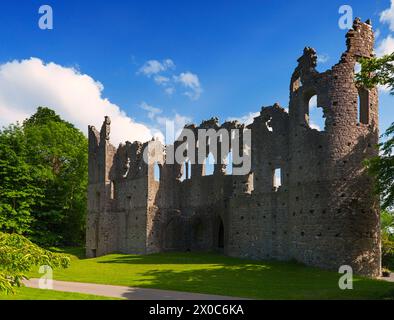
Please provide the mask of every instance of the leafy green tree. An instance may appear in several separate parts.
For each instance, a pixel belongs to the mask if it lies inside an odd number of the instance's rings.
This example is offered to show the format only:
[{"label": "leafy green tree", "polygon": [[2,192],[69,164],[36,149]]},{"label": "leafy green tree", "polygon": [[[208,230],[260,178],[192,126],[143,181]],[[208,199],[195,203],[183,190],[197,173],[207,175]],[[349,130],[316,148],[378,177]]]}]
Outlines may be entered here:
[{"label": "leafy green tree", "polygon": [[[376,191],[380,194],[382,201],[382,208],[385,209],[394,206],[394,159],[393,155],[394,137],[394,123],[392,123],[383,136],[384,140],[379,146],[381,153],[379,156],[366,162],[369,172],[376,177]],[[380,58],[360,59],[361,71],[356,75],[356,79],[359,84],[369,88],[374,87],[378,85],[387,86],[394,96],[394,53]]]},{"label": "leafy green tree", "polygon": [[394,93],[394,51],[392,54],[384,56],[380,58],[364,58],[360,59],[360,63],[362,67],[360,72],[356,76],[357,81],[361,84],[368,88],[372,88],[378,85],[387,86],[390,90],[393,95]]},{"label": "leafy green tree", "polygon": [[86,211],[87,165],[87,138],[71,124],[61,119],[54,111],[47,108],[40,107],[35,114],[24,122],[23,127],[29,156],[28,160],[29,164],[39,169],[41,174],[37,177],[36,184],[45,186],[43,198],[33,208],[34,221],[32,227],[32,239],[43,245],[76,245],[82,242],[84,235]]},{"label": "leafy green tree", "polygon": [[33,267],[37,267],[42,265],[46,265],[55,268],[61,267],[64,268],[68,267],[70,263],[70,258],[65,255],[51,252],[43,249],[34,244],[23,236],[15,234],[0,233],[0,292],[10,293],[14,293],[16,287],[21,287],[23,279],[27,278],[26,273],[30,271]]},{"label": "leafy green tree", "polygon": [[41,188],[35,184],[36,169],[27,162],[26,143],[25,137],[22,129],[18,124],[9,126],[0,132],[0,231],[14,232],[22,234],[28,232],[33,219],[31,213],[32,207],[38,203],[42,197],[43,192]]},{"label": "leafy green tree", "polygon": [[382,265],[393,270],[394,270],[394,213],[385,210],[381,212],[381,222],[382,254]]},{"label": "leafy green tree", "polygon": [[366,165],[370,174],[372,174],[376,179],[375,187],[376,191],[381,197],[381,205],[383,209],[389,208],[394,205],[394,159],[393,155],[394,137],[394,122],[387,130],[384,135],[387,140],[379,145],[380,149],[380,155],[371,159],[366,161]]},{"label": "leafy green tree", "polygon": [[[380,196],[382,209],[392,208],[394,204],[394,159],[393,155],[394,139],[394,123],[392,123],[383,136],[384,140],[379,146],[380,150],[380,155],[365,162],[368,170],[376,179],[376,191]],[[389,89],[391,94],[394,95],[394,53],[381,58],[361,59],[361,71],[356,75],[356,79],[359,84],[364,86],[370,88],[380,85],[385,86]],[[382,262],[383,266],[394,270],[394,216],[392,212],[384,210],[381,213]]]},{"label": "leafy green tree", "polygon": [[12,125],[0,132],[0,231],[7,232],[14,232],[25,235],[38,244],[47,246],[54,245],[80,245],[83,241],[85,228],[87,175],[87,138],[71,124],[61,119],[53,110],[43,107],[39,107],[36,113],[24,121],[23,125]]},{"label": "leafy green tree", "polygon": [[382,232],[386,234],[391,238],[394,240],[394,212],[389,212],[391,211],[383,210],[381,214],[381,226]]}]

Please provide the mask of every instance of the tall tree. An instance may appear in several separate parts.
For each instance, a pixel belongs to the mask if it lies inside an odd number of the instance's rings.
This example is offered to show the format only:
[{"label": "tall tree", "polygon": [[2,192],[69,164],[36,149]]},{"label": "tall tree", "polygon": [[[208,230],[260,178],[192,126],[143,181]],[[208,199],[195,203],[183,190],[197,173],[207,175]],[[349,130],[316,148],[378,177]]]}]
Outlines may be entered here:
[{"label": "tall tree", "polygon": [[40,169],[41,174],[37,180],[38,185],[45,185],[44,196],[33,208],[34,220],[32,230],[33,239],[42,244],[56,244],[75,245],[81,243],[84,235],[84,231],[86,208],[87,168],[87,138],[71,124],[61,119],[54,111],[40,106],[35,114],[24,122],[23,127],[27,143],[27,148],[29,155],[28,160],[29,164]]},{"label": "tall tree", "polygon": [[[367,162],[368,171],[376,177],[376,190],[381,196],[383,210],[384,209],[394,206],[394,159],[393,155],[394,137],[394,123],[392,123],[383,136],[382,135],[383,141],[379,146],[381,152],[379,156],[368,161]],[[359,84],[369,88],[379,85],[388,87],[392,94],[394,95],[394,53],[380,58],[362,59],[360,61],[362,67],[360,72],[356,75],[356,79]]]},{"label": "tall tree", "polygon": [[38,172],[35,167],[31,166],[27,161],[26,140],[22,128],[18,125],[11,125],[0,132],[0,231],[13,232],[21,234],[29,231],[33,218],[31,214],[32,207],[38,203],[43,195],[43,189],[34,182]]},{"label": "tall tree", "polygon": [[0,131],[0,231],[7,232],[14,232],[26,235],[37,243],[44,245],[77,245],[83,243],[86,209],[87,167],[87,138],[71,124],[61,119],[53,110],[41,106],[34,115],[24,121],[23,125],[12,125]]}]

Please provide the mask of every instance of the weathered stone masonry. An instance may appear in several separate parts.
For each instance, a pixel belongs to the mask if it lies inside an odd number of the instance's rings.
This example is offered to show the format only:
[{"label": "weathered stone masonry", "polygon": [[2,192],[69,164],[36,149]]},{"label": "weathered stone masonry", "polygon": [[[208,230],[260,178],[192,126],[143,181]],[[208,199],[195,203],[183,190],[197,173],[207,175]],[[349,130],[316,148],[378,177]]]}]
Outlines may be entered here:
[{"label": "weathered stone masonry", "polygon": [[[215,164],[214,175],[204,176],[204,165],[192,164],[185,180],[181,181],[182,172],[190,167],[179,164],[171,165],[165,163],[166,149],[163,145],[160,163],[160,181],[154,180],[154,166],[143,162],[142,153],[149,143],[127,142],[116,148],[109,143],[110,119],[106,117],[100,132],[89,126],[89,171],[87,237],[87,255],[91,257],[116,251],[143,254],[174,250],[219,250],[230,256],[263,259],[296,260],[309,265],[336,270],[342,265],[351,265],[356,273],[372,276],[380,275],[380,232],[378,199],[373,195],[371,178],[366,175],[362,161],[377,154],[378,130],[378,94],[376,89],[369,90],[357,86],[354,80],[355,65],[359,58],[373,56],[374,37],[371,25],[356,19],[353,28],[347,35],[347,48],[339,63],[323,73],[316,71],[317,56],[313,49],[306,47],[291,78],[289,112],[277,105],[262,108],[260,115],[248,127],[252,133],[252,171],[246,176],[225,175],[225,164]],[[325,120],[324,132],[312,129],[309,124],[309,99],[317,94],[317,105],[323,109]],[[208,128],[243,129],[245,125],[229,121],[221,125],[214,117],[198,126],[190,125],[188,129]],[[277,188],[274,183],[274,169],[281,169],[281,186]]]}]

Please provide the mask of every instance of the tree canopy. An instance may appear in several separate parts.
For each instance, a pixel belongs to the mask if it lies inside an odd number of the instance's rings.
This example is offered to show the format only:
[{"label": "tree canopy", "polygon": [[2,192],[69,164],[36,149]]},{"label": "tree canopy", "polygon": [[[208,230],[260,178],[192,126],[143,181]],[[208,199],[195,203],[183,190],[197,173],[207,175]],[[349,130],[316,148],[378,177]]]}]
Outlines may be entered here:
[{"label": "tree canopy", "polygon": [[36,113],[24,121],[23,125],[15,124],[3,129],[0,133],[0,231],[14,232],[28,236],[33,241],[43,245],[75,245],[83,243],[86,211],[87,165],[87,138],[71,124],[61,119],[53,110],[43,107],[39,107]]},{"label": "tree canopy", "polygon": [[[383,142],[379,144],[380,154],[378,157],[371,159],[366,162],[369,171],[376,179],[376,191],[381,197],[382,208],[384,209],[393,207],[394,203],[394,159],[393,155],[394,137],[394,124],[393,122],[382,137]],[[378,58],[365,59],[367,58],[360,59],[361,67],[361,71],[356,76],[356,80],[360,86],[361,85],[367,88],[371,88],[379,85],[382,86],[386,86],[390,91],[393,96],[394,94],[394,53],[391,54]]]}]

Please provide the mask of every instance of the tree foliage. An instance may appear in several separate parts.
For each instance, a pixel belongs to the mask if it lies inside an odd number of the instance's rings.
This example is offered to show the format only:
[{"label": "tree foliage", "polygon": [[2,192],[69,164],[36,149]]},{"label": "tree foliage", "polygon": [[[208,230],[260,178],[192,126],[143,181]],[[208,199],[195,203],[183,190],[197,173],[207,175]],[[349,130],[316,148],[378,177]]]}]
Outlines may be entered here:
[{"label": "tree foliage", "polygon": [[60,244],[73,245],[80,244],[84,234],[86,207],[87,201],[86,197],[87,179],[87,139],[79,130],[69,123],[62,120],[51,110],[47,108],[39,108],[35,115],[24,122],[24,131],[28,143],[29,163],[40,168],[40,175],[36,181],[41,185],[45,185],[44,198],[33,209],[34,221],[32,231],[33,239],[39,243],[47,245]]},{"label": "tree foliage", "polygon": [[380,149],[380,155],[369,160],[366,163],[369,173],[375,177],[376,181],[375,187],[376,191],[381,197],[381,205],[383,209],[385,209],[393,206],[394,202],[394,159],[393,155],[394,139],[394,122],[387,130],[384,136],[387,140],[379,145]]},{"label": "tree foliage", "polygon": [[32,207],[39,201],[42,196],[42,189],[35,184],[36,169],[27,162],[27,155],[26,140],[22,128],[18,125],[12,125],[2,131],[0,135],[0,230],[10,232],[25,233],[29,231],[33,218],[31,214]]},{"label": "tree foliage", "polygon": [[0,292],[13,293],[15,288],[22,286],[22,280],[27,278],[26,273],[34,267],[39,266],[46,265],[52,268],[56,268],[60,267],[65,268],[69,266],[70,258],[65,255],[51,252],[43,249],[34,244],[26,238],[20,235],[4,233],[0,232]]},{"label": "tree foliage", "polygon": [[26,235],[35,242],[42,245],[77,245],[82,243],[84,235],[86,208],[87,168],[87,138],[71,124],[63,120],[51,109],[39,107],[36,113],[20,125],[12,125],[0,131],[0,231],[13,232]]},{"label": "tree foliage", "polygon": [[382,265],[393,270],[394,270],[394,213],[385,210],[381,212],[381,227],[382,249]]},{"label": "tree foliage", "polygon": [[[383,136],[383,142],[379,144],[380,150],[380,155],[367,161],[366,164],[369,171],[376,179],[376,191],[381,197],[383,210],[384,209],[394,206],[394,160],[393,156],[394,136],[394,123],[392,123]],[[360,59],[361,67],[361,70],[356,76],[356,80],[359,84],[369,88],[374,87],[378,85],[385,86],[394,94],[394,53],[380,58]]]},{"label": "tree foliage", "polygon": [[394,53],[384,56],[380,58],[364,58],[360,59],[360,63],[362,67],[361,71],[356,75],[356,79],[359,83],[368,88],[372,88],[379,85],[383,86],[387,86],[390,90],[393,95],[394,91]]}]

